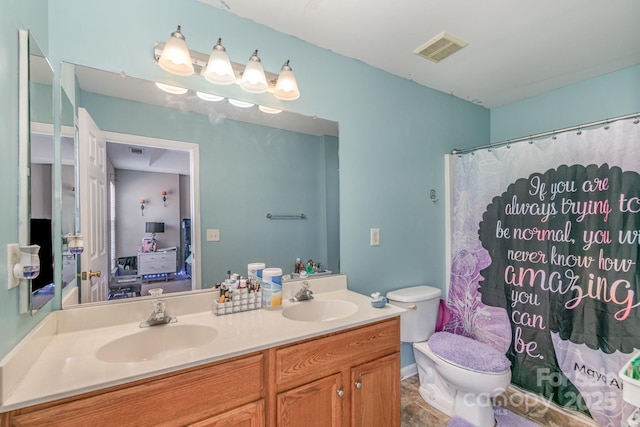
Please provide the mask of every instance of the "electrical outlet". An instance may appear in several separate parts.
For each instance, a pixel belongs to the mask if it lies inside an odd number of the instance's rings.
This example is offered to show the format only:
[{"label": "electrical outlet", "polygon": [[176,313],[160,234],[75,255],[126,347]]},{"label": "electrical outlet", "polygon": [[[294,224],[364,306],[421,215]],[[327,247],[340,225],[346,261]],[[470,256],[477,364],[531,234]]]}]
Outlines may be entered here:
[{"label": "electrical outlet", "polygon": [[220,233],[219,229],[207,229],[206,238],[207,241],[219,241],[220,239]]},{"label": "electrical outlet", "polygon": [[370,245],[373,246],[378,246],[380,243],[380,229],[378,228],[371,228],[370,231]]}]

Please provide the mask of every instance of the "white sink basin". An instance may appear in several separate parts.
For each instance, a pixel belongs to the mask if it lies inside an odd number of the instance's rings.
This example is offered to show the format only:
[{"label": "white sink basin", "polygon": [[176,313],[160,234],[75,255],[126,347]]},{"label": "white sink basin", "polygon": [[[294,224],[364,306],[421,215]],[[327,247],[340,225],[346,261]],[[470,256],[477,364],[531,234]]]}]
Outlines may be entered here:
[{"label": "white sink basin", "polygon": [[208,344],[217,337],[218,331],[212,327],[201,325],[190,325],[169,324],[165,325],[155,326],[142,329],[136,332],[111,341],[98,349],[96,355],[99,360],[115,363],[127,363],[142,362],[176,354]]},{"label": "white sink basin", "polygon": [[348,301],[336,300],[313,300],[298,302],[284,309],[282,313],[285,318],[298,321],[320,321],[325,322],[344,318],[352,315],[356,313],[358,309],[357,305]]}]

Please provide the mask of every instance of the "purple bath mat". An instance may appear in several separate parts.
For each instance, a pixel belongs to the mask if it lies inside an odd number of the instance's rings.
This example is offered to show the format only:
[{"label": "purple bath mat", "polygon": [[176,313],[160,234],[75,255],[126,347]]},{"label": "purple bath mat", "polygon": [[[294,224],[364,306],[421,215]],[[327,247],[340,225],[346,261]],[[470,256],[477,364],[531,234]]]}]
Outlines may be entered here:
[{"label": "purple bath mat", "polygon": [[498,406],[494,406],[494,412],[498,427],[539,427],[539,424],[526,419],[504,408]]},{"label": "purple bath mat", "polygon": [[447,424],[447,427],[475,427],[475,425],[462,418],[458,417],[454,417],[449,420]]},{"label": "purple bath mat", "polygon": [[[497,423],[497,427],[540,427],[539,425],[520,416],[506,409],[499,406],[494,406],[494,413]],[[447,427],[475,427],[475,425],[460,417],[453,417],[447,422]]]}]

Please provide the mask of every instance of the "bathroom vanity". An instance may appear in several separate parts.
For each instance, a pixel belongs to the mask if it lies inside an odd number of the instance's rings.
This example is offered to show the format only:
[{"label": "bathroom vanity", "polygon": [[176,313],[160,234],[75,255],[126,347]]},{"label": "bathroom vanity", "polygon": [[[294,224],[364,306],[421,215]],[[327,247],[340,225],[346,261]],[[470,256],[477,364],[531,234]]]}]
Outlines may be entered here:
[{"label": "bathroom vanity", "polygon": [[[297,304],[314,304],[314,301],[292,303],[288,301],[279,310],[258,310],[222,316],[214,316],[210,310],[200,311],[211,304],[213,292],[179,298],[167,298],[168,310],[178,317],[178,323],[135,330],[138,326],[127,323],[99,328],[100,321],[86,329],[59,333],[44,348],[46,359],[39,358],[3,401],[0,426],[61,425],[69,426],[118,425],[271,426],[329,425],[336,426],[400,426],[400,309],[390,306],[380,309],[372,308],[368,297],[334,286],[329,278],[326,292],[318,292],[322,282],[312,284],[316,300],[325,303],[338,302],[357,306],[356,312],[322,321],[299,321],[286,318],[283,313]],[[124,343],[128,349],[134,341],[126,341],[132,337],[143,343],[147,333],[164,334],[173,330],[188,335],[205,337],[202,342],[191,341],[192,348],[175,347],[174,351],[147,354],[141,358],[134,352],[105,352],[111,345]],[[148,310],[149,300],[137,302],[140,308],[123,304],[109,306],[113,318],[122,318],[124,311]],[[67,319],[57,319],[57,328],[65,329],[78,324],[79,311]],[[199,312],[184,314],[186,306]],[[211,330],[216,332],[211,336],[201,333]],[[58,372],[48,372],[57,364]],[[4,361],[0,369],[11,365]]]}]

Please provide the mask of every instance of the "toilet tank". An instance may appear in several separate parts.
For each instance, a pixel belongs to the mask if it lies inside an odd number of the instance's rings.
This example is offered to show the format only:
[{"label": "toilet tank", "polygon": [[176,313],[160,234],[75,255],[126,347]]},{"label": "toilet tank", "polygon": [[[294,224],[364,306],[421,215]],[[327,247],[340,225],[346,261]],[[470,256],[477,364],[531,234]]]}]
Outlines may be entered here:
[{"label": "toilet tank", "polygon": [[417,286],[404,288],[388,292],[386,296],[390,303],[406,310],[401,315],[401,341],[406,342],[417,342],[426,341],[435,331],[438,314],[441,290],[434,287],[421,285],[423,286]]}]

